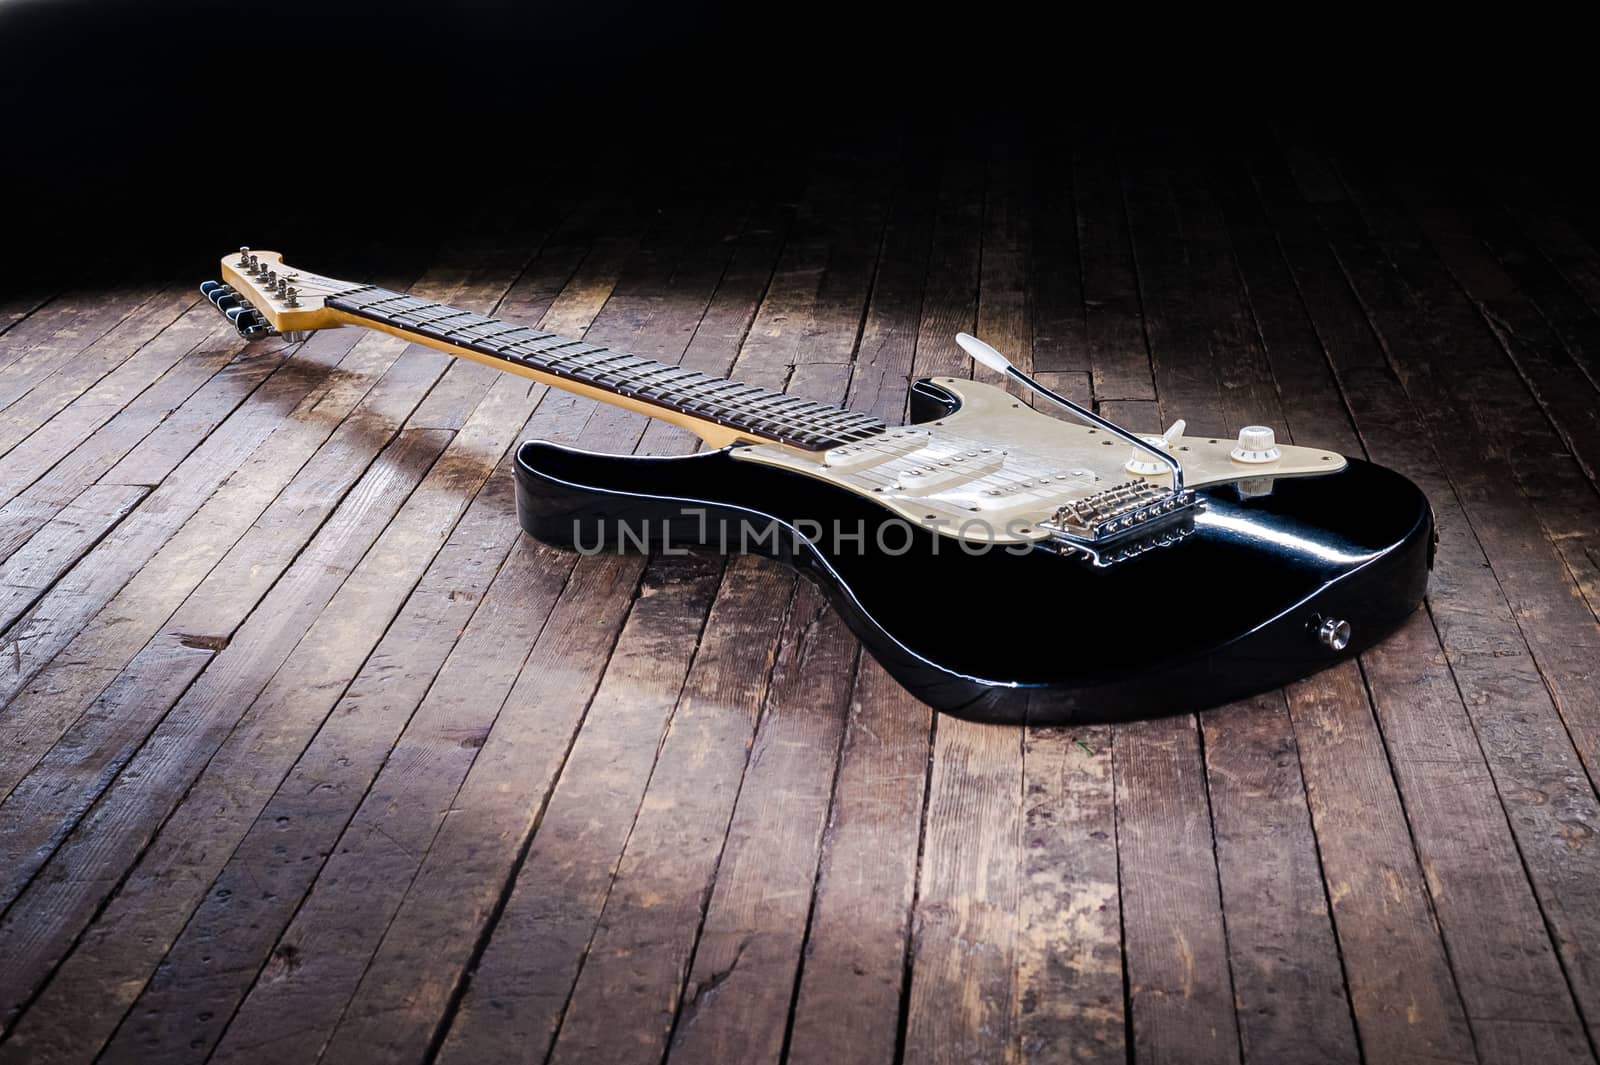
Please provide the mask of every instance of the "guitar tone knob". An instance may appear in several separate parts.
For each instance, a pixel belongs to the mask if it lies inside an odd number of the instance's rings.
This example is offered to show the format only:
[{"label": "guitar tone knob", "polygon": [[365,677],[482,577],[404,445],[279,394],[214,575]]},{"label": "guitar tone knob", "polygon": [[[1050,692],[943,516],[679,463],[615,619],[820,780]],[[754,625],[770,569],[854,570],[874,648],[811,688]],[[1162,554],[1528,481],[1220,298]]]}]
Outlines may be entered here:
[{"label": "guitar tone knob", "polygon": [[[1170,467],[1143,449],[1133,448],[1123,468],[1126,472],[1142,475],[1157,475],[1169,472]],[[1153,447],[1170,453],[1174,444],[1182,438],[1187,423],[1181,419],[1176,421],[1162,435],[1156,436],[1143,435],[1140,437]]]},{"label": "guitar tone knob", "polygon": [[[1123,468],[1127,472],[1142,475],[1153,475],[1167,473],[1170,467],[1156,459],[1148,452],[1136,448],[1130,450],[1130,455]],[[1166,441],[1162,436],[1145,436],[1144,439],[1154,447],[1165,449]]]},{"label": "guitar tone knob", "polygon": [[1230,452],[1232,459],[1239,462],[1255,464],[1273,462],[1281,457],[1281,451],[1276,445],[1274,429],[1264,426],[1246,426],[1240,430],[1236,446]]}]

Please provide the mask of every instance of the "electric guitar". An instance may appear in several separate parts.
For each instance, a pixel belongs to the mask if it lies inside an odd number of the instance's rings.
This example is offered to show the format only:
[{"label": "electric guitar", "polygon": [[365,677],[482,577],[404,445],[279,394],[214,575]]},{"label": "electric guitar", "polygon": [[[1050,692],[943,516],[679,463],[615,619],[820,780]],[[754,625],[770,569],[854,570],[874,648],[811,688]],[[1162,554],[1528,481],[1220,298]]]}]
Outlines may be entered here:
[{"label": "electric guitar", "polygon": [[516,452],[517,505],[522,528],[542,541],[585,552],[695,547],[758,553],[788,563],[818,582],[870,652],[912,693],[940,711],[988,721],[1052,724],[1115,720],[1197,709],[1284,684],[1368,647],[1408,616],[1423,599],[1435,541],[1432,509],[1414,484],[1386,468],[1319,449],[1280,444],[1269,427],[1247,426],[1235,438],[1187,437],[1181,421],[1160,436],[1137,436],[1043,386],[983,342],[963,334],[956,339],[971,357],[1075,416],[1079,425],[1039,413],[1003,389],[970,380],[937,377],[914,382],[907,425],[638,357],[369,285],[344,282],[287,266],[277,253],[240,249],[201,290],[247,339],[351,325],[370,328],[686,427],[709,447],[689,457],[641,458],[583,452],[549,442],[525,441]]}]

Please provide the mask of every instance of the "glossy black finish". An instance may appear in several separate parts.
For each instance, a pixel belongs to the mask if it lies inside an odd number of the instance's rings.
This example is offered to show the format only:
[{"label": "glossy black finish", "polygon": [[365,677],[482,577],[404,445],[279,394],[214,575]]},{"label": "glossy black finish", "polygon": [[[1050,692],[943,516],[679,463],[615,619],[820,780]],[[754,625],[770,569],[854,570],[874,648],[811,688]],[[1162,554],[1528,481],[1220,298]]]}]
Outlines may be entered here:
[{"label": "glossy black finish", "polygon": [[[1266,495],[1244,494],[1233,483],[1201,489],[1208,506],[1188,540],[1103,569],[1044,550],[967,552],[958,541],[901,522],[871,501],[807,477],[732,458],[727,450],[669,459],[604,456],[529,441],[517,454],[519,516],[526,531],[548,542],[587,550],[696,545],[756,551],[787,562],[818,581],[868,649],[915,695],[942,711],[987,721],[1058,723],[1118,720],[1203,708],[1302,677],[1374,643],[1416,609],[1425,589],[1434,535],[1430,508],[1419,489],[1393,471],[1357,460],[1336,474],[1279,479]],[[1341,653],[1321,645],[1314,630],[1323,616],[1349,621],[1354,638]],[[772,533],[772,521],[784,534],[740,542],[740,528]],[[932,389],[922,399],[944,414]]]}]

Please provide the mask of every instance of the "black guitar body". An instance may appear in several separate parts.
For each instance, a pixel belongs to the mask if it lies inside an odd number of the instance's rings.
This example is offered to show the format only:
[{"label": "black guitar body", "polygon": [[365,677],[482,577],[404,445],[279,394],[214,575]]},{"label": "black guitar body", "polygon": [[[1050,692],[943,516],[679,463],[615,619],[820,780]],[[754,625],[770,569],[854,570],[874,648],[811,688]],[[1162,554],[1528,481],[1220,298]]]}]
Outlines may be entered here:
[{"label": "black guitar body", "polygon": [[[1385,468],[1354,459],[1339,473],[1277,479],[1264,495],[1231,483],[1202,487],[1205,506],[1191,535],[1178,543],[1106,567],[1041,548],[982,550],[900,520],[868,499],[811,477],[733,458],[730,448],[679,458],[636,458],[594,454],[530,441],[517,451],[517,504],[523,529],[547,543],[590,551],[691,547],[759,552],[794,566],[819,584],[867,648],[907,690],[940,711],[989,722],[1056,724],[1115,721],[1204,708],[1288,683],[1368,647],[1400,624],[1422,601],[1433,552],[1433,521],[1428,501],[1410,481]],[[948,392],[919,381],[914,421],[949,414]],[[1337,650],[1317,635],[1329,620],[1349,623],[1349,642]]]}]

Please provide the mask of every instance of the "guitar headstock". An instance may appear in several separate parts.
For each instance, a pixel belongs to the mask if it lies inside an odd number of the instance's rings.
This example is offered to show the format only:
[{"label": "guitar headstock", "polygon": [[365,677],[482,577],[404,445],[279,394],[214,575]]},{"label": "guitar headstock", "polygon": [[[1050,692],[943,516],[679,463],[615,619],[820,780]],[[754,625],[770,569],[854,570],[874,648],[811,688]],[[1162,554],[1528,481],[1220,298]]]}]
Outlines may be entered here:
[{"label": "guitar headstock", "polygon": [[242,249],[221,259],[221,281],[206,281],[200,287],[202,294],[227,317],[246,341],[279,334],[298,340],[309,331],[340,325],[338,316],[325,305],[326,298],[358,286],[287,266],[278,252]]}]

